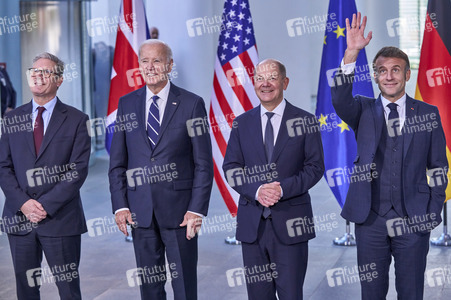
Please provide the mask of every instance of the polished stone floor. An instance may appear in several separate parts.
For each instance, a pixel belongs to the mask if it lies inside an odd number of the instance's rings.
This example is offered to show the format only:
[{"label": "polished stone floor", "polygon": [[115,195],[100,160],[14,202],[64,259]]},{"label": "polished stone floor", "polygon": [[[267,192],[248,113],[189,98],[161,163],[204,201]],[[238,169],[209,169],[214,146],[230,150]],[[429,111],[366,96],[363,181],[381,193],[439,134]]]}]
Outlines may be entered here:
[{"label": "polished stone floor", "polygon": [[[139,299],[139,289],[135,286],[130,288],[125,271],[136,267],[134,257],[132,244],[125,242],[122,234],[117,232],[113,225],[108,225],[112,220],[111,208],[107,177],[108,157],[99,154],[90,170],[89,176],[82,189],[82,197],[87,221],[102,217],[106,226],[102,231],[92,231],[82,236],[82,253],[80,271],[83,299],[110,300],[121,299]],[[345,222],[339,215],[340,210],[324,179],[311,190],[314,214],[318,216],[319,225],[316,239],[309,241],[309,263],[304,288],[304,299],[318,300],[331,299],[337,300],[352,299],[360,299],[360,283],[345,279],[339,280],[330,276],[331,272],[355,268],[356,264],[356,247],[342,247],[331,244],[334,238],[343,234],[345,230]],[[242,267],[241,247],[237,245],[228,245],[224,243],[225,236],[234,235],[234,220],[230,218],[224,203],[216,187],[213,188],[208,219],[204,221],[204,230],[199,240],[198,286],[200,300],[233,299],[246,299],[246,290],[240,281],[231,281],[226,274],[227,270]],[[425,299],[451,299],[451,248],[431,247],[428,258],[428,263],[425,281]],[[7,237],[4,233],[0,238],[0,300],[15,299],[15,284],[12,264]],[[42,299],[58,299],[56,285],[44,283],[41,288]],[[390,288],[387,299],[397,299],[394,284],[394,273],[392,267],[391,274]],[[438,236],[442,230],[442,226],[432,232],[432,237]],[[166,284],[169,299],[173,299],[170,285]],[[1,211],[5,196],[0,195]]]}]

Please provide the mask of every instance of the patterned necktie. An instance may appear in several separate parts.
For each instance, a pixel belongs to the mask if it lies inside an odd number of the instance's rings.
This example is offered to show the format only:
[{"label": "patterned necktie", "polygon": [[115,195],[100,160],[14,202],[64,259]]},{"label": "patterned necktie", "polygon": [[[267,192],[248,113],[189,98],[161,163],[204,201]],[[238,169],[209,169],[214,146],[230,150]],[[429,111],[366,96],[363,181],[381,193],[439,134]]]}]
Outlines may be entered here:
[{"label": "patterned necktie", "polygon": [[38,114],[35,120],[33,135],[34,135],[34,142],[35,146],[36,156],[40,153],[39,152],[42,142],[44,134],[44,124],[42,114],[45,109],[45,107],[38,107],[37,110],[38,110]]},{"label": "patterned necktie", "polygon": [[[266,124],[265,133],[265,149],[268,163],[270,163],[274,147],[274,134],[273,127],[271,123],[271,118],[273,117],[274,113],[270,112],[266,112],[267,117],[268,119]],[[266,219],[271,215],[271,211],[269,207],[264,207],[262,216]]]},{"label": "patterned necktie", "polygon": [[151,146],[152,150],[153,150],[157,142],[160,128],[159,107],[156,101],[160,98],[156,95],[152,97],[152,102],[150,106],[148,115],[147,124],[147,133]]},{"label": "patterned necktie", "polygon": [[390,136],[394,139],[396,139],[401,133],[401,126],[399,118],[399,114],[397,110],[398,105],[394,103],[390,103],[386,106],[390,109],[390,112],[388,118],[388,126],[389,136]]}]

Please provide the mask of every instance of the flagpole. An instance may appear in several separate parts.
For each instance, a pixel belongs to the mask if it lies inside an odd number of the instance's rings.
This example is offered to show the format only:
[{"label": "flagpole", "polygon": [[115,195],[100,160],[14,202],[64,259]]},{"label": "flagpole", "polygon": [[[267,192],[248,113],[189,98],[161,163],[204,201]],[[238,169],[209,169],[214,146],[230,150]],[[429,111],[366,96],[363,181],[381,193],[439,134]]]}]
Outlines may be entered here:
[{"label": "flagpole", "polygon": [[351,232],[351,228],[350,223],[347,219],[346,221],[346,231],[342,237],[337,237],[333,242],[334,245],[341,246],[355,246],[356,244],[355,238]]},{"label": "flagpole", "polygon": [[431,239],[430,243],[434,246],[439,246],[450,247],[451,245],[451,237],[448,233],[447,226],[447,202],[444,203],[443,218],[443,232],[440,237]]}]

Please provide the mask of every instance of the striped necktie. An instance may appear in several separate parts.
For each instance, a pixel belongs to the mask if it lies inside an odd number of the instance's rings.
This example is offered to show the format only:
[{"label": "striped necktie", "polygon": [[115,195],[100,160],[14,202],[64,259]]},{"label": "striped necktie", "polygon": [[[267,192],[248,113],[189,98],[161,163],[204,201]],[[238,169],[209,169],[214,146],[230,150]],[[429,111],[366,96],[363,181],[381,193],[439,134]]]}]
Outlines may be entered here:
[{"label": "striped necktie", "polygon": [[152,102],[150,106],[147,121],[147,131],[148,139],[149,139],[152,150],[154,149],[157,142],[160,128],[159,108],[156,100],[160,98],[156,95],[152,97]]}]

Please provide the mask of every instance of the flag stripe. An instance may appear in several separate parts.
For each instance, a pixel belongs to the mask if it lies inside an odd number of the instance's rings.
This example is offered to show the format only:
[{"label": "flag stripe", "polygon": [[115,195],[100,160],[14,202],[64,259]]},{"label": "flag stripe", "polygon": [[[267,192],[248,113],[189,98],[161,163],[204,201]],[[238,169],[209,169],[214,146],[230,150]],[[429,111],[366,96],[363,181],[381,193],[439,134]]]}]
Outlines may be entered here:
[{"label": "flag stripe", "polygon": [[214,77],[214,83],[213,83],[216,96],[218,100],[218,102],[224,115],[231,115],[233,112],[227,100],[224,95],[221,87],[219,83],[215,72]]},{"label": "flag stripe", "polygon": [[126,21],[127,24],[131,31],[133,32],[133,27],[132,22],[133,24],[133,19],[129,16],[132,16],[133,10],[133,3],[128,1],[127,1],[125,2],[124,3],[124,16],[123,14],[124,19],[122,20]]},{"label": "flag stripe", "polygon": [[[241,85],[239,84],[234,85],[232,88],[245,111],[252,109],[253,107],[247,94],[244,90],[243,86],[244,82]],[[228,63],[224,64],[223,67],[224,71],[226,74],[231,70],[235,73],[229,61]]]},{"label": "flag stripe", "polygon": [[[212,127],[218,125],[216,124],[211,124],[212,128],[211,132],[213,133],[214,137],[214,138],[221,153],[224,158],[225,155],[227,144],[223,136],[220,131],[216,130]],[[210,106],[210,119],[215,119],[216,117],[213,111],[212,106]]]},{"label": "flag stripe", "polygon": [[255,73],[254,66],[259,62],[253,62],[248,52],[247,50],[247,52],[243,52],[243,53],[239,55],[240,58],[247,73],[247,74],[251,80],[252,84],[254,83],[254,71]]},{"label": "flag stripe", "polygon": [[[252,66],[249,71],[247,67],[246,69],[240,57],[236,57],[230,61],[231,68],[243,70],[240,74],[234,75],[237,76],[237,80],[241,83],[240,87],[242,87],[247,95],[253,107],[257,106],[260,102],[256,96],[255,91],[253,84],[253,76],[249,76],[248,72],[253,73],[254,71]],[[245,111],[241,103],[237,101],[238,105]],[[232,89],[234,96],[238,99],[238,97]]]},{"label": "flag stripe", "polygon": [[[222,196],[225,202],[229,201],[233,201],[237,204],[239,198],[239,194],[234,190],[230,186],[227,182],[227,181],[222,170],[222,166],[224,159],[224,155],[220,153],[215,140],[213,136],[212,135],[213,158],[214,162],[216,165],[218,169],[218,171],[215,175],[215,179],[216,181],[221,180],[225,188],[225,190],[220,190]],[[236,211],[230,211],[231,215],[232,214],[236,213]],[[218,187],[219,189],[219,185],[218,183]]]},{"label": "flag stripe", "polygon": [[227,188],[215,162],[214,163],[214,175],[215,181],[224,199],[226,205],[229,211],[232,215],[233,216],[235,216],[237,211],[237,206]]},{"label": "flag stripe", "polygon": [[[235,116],[239,115],[245,111],[232,88],[230,86],[229,80],[224,72],[224,69],[217,58],[217,63],[215,66],[215,74],[223,95],[223,98],[217,98],[218,101],[225,101],[222,99],[226,99],[226,101],[232,110]],[[225,113],[223,113],[227,116],[231,116]]]},{"label": "flag stripe", "polygon": [[427,15],[435,14],[434,20],[436,25],[431,27],[425,27],[437,31],[440,37],[447,49],[449,54],[451,55],[451,20],[450,15],[451,17],[451,1],[435,0],[430,0],[428,3]]}]

